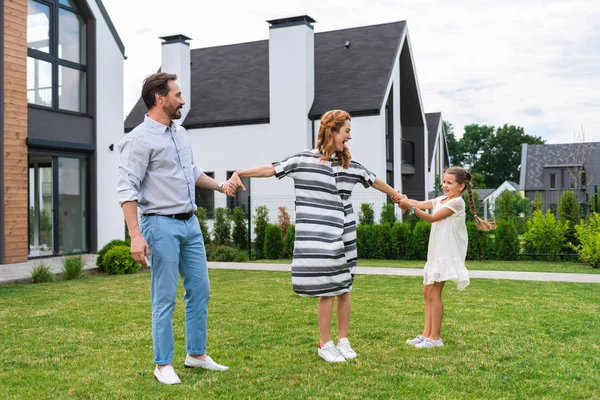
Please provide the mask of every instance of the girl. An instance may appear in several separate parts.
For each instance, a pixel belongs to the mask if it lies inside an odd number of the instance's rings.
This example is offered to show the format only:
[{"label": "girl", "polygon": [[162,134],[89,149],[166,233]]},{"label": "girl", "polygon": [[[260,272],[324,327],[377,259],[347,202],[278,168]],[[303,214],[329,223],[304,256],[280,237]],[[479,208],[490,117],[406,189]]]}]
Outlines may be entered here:
[{"label": "girl", "polygon": [[[359,163],[353,160],[346,143],[352,139],[349,113],[341,110],[333,110],[325,113],[321,119],[316,149],[303,151],[273,164],[235,172],[230,180],[244,190],[240,177],[270,177],[274,175],[280,179],[287,176],[294,180],[296,203],[296,226],[292,267],[292,289],[299,295],[305,297],[318,297],[318,323],[320,331],[318,355],[328,362],[342,362],[357,357],[347,338],[349,327],[351,306],[350,297],[357,260],[356,241],[356,219],[352,206],[351,192],[358,182],[367,188],[372,187],[391,196],[405,198]],[[337,297],[338,343],[336,347],[331,339],[330,326],[334,302]]]},{"label": "girl", "polygon": [[[487,230],[494,229],[494,225],[479,218],[476,214],[471,185],[471,175],[466,169],[459,167],[451,167],[444,172],[442,187],[444,195],[434,199],[421,202],[404,198],[394,198],[398,203],[399,207],[408,208],[422,220],[432,223],[429,241],[427,262],[424,268],[424,286],[423,291],[425,302],[425,320],[423,333],[412,339],[406,340],[407,344],[420,348],[441,347],[443,343],[440,334],[444,309],[441,294],[446,281],[451,280],[456,283],[458,290],[462,290],[470,284],[467,270],[464,264],[467,250],[468,236],[465,221],[465,206],[462,194],[466,188],[468,194],[471,213],[475,216],[476,226],[481,230]],[[434,209],[432,214],[421,210]]]}]

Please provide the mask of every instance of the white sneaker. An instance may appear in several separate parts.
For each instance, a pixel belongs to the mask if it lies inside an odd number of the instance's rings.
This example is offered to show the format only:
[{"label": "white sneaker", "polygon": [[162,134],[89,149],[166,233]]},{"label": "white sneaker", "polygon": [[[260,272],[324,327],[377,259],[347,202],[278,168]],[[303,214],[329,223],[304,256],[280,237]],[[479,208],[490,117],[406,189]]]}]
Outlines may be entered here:
[{"label": "white sneaker", "polygon": [[413,339],[406,340],[406,343],[410,345],[414,346],[421,343],[426,339],[425,337],[421,335],[418,335]]},{"label": "white sneaker", "polygon": [[154,375],[159,382],[167,385],[180,384],[181,382],[178,376],[175,372],[172,366],[166,366],[161,369],[159,369],[157,364]]},{"label": "white sneaker", "polygon": [[347,360],[348,359],[353,359],[357,357],[357,355],[355,351],[351,348],[349,340],[346,338],[341,338],[338,343],[337,348],[338,352]]},{"label": "white sneaker", "polygon": [[333,341],[330,341],[321,346],[319,343],[318,355],[326,361],[330,363],[345,362],[345,359],[340,353],[333,343]]},{"label": "white sneaker", "polygon": [[214,371],[225,371],[229,369],[229,367],[216,363],[210,356],[206,355],[205,360],[199,360],[192,357],[188,354],[186,357],[184,364],[186,368],[201,368]]},{"label": "white sneaker", "polygon": [[415,348],[424,348],[441,347],[444,345],[441,339],[436,340],[428,339],[430,338],[425,338],[425,340],[420,343],[415,345]]}]

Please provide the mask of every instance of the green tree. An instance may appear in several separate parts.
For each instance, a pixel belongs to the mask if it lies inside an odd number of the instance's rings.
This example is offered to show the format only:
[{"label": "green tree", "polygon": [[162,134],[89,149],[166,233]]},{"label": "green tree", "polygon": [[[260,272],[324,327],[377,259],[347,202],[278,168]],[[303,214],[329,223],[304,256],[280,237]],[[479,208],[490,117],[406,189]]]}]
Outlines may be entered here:
[{"label": "green tree", "polygon": [[481,155],[486,144],[494,134],[494,127],[492,126],[472,124],[464,127],[464,134],[460,141],[460,149],[463,157],[461,166],[475,170],[474,167],[480,158]]},{"label": "green tree", "polygon": [[505,189],[496,200],[495,211],[495,218],[498,220],[513,220],[516,216],[516,211],[514,207],[514,203],[513,198],[514,197],[513,192]]},{"label": "green tree", "polygon": [[440,176],[439,174],[436,174],[434,180],[434,185],[435,197],[438,197],[443,191]]},{"label": "green tree", "polygon": [[227,241],[231,239],[231,226],[230,221],[228,217],[228,209],[224,207],[220,208],[215,208],[215,220],[213,228],[213,232],[214,240],[216,245],[226,245]]},{"label": "green tree", "polygon": [[368,203],[362,203],[361,206],[361,210],[358,215],[359,219],[359,225],[373,225],[374,223],[374,216],[375,214],[374,209],[372,204]]},{"label": "green tree", "polygon": [[254,218],[254,231],[255,235],[254,246],[254,255],[256,259],[260,259],[264,258],[263,251],[264,250],[265,234],[266,228],[269,222],[269,212],[267,207],[263,205],[256,208]]},{"label": "green tree", "polygon": [[451,165],[462,165],[464,160],[463,152],[460,147],[461,142],[456,139],[454,132],[454,128],[452,124],[446,121],[443,121],[445,134],[446,138]]},{"label": "green tree", "polygon": [[575,226],[580,223],[581,213],[580,205],[573,191],[563,191],[559,200],[558,211],[558,220],[567,224],[567,229],[566,238],[567,242],[575,246],[578,244],[576,236]]},{"label": "green tree", "polygon": [[544,199],[542,193],[536,191],[534,196],[534,200],[531,203],[530,215],[531,214],[532,214],[536,211],[538,211],[543,212],[544,206]]},{"label": "green tree", "polygon": [[395,213],[395,204],[391,203],[386,203],[382,208],[381,214],[380,217],[380,223],[383,224],[387,224],[392,225],[397,222],[397,217]]},{"label": "green tree", "polygon": [[208,244],[211,240],[210,235],[208,224],[207,211],[204,207],[198,206],[198,207],[195,214],[199,222],[199,223],[203,237],[204,245]]},{"label": "green tree", "polygon": [[244,216],[244,209],[240,206],[238,206],[233,209],[233,212],[231,218],[233,222],[233,230],[232,235],[233,241],[238,248],[245,250],[248,248],[248,234],[245,217]]},{"label": "green tree", "polygon": [[[505,124],[502,128],[497,129],[496,132],[486,137],[483,141],[479,142],[481,151],[480,157],[473,162],[472,167],[473,171],[483,173],[485,186],[493,188],[499,186],[505,181],[519,181],[520,177],[521,149],[523,144],[543,144],[544,142],[541,138],[525,134],[523,128],[512,125]],[[484,137],[484,135],[475,137],[477,138]]]}]

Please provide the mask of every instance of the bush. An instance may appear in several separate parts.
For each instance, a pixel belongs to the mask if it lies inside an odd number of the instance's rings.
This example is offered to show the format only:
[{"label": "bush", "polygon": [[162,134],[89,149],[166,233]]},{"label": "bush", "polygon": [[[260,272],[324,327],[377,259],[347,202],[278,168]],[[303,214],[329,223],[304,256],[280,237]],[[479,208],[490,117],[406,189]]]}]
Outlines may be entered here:
[{"label": "bush", "polygon": [[243,207],[238,206],[233,209],[232,217],[233,225],[233,231],[232,235],[235,246],[245,251],[248,247],[248,232],[244,215]]},{"label": "bush", "polygon": [[211,242],[210,232],[209,232],[207,212],[206,208],[199,206],[198,207],[195,213],[198,220],[203,237],[203,241],[205,245]]},{"label": "bush", "polygon": [[474,221],[475,220],[469,220],[466,224],[468,234],[468,238],[467,259],[474,260],[482,260],[491,258],[494,246],[494,244],[490,232],[482,231],[478,229]]},{"label": "bush", "polygon": [[63,265],[63,279],[68,280],[79,278],[82,274],[86,263],[82,256],[78,256],[66,257],[62,259]]},{"label": "bush", "polygon": [[496,220],[508,220],[516,218],[517,214],[513,204],[514,202],[514,195],[512,191],[504,190],[500,195],[496,201],[495,208],[495,214],[494,216]]},{"label": "bush", "polygon": [[359,225],[373,225],[374,223],[374,209],[372,204],[368,203],[362,203],[361,206],[361,210],[358,215],[359,219]]},{"label": "bush", "polygon": [[254,256],[256,259],[260,259],[264,258],[264,251],[265,233],[269,220],[269,215],[268,208],[264,205],[256,208],[256,214],[254,217],[254,231],[255,235],[254,248]]},{"label": "bush", "polygon": [[394,203],[386,203],[383,207],[381,212],[380,219],[380,223],[383,224],[389,224],[390,226],[396,223],[397,221],[397,217],[395,211],[395,207],[396,207]]},{"label": "bush", "polygon": [[566,242],[571,245],[567,248],[572,248],[579,244],[575,234],[575,226],[580,223],[581,215],[580,205],[573,191],[564,191],[561,195],[558,207],[558,220],[567,224]]},{"label": "bush", "polygon": [[531,215],[536,211],[538,211],[543,212],[544,204],[544,198],[541,192],[536,191],[534,196],[534,200],[531,202],[531,206],[530,211],[531,209]]},{"label": "bush", "polygon": [[282,206],[281,205],[278,209],[278,224],[282,231],[282,236],[285,238],[287,234],[287,230],[291,224],[291,220],[289,215],[286,209],[286,207]]},{"label": "bush", "polygon": [[230,246],[222,245],[217,245],[212,253],[213,259],[210,261],[229,262],[235,261],[238,256],[238,250]]},{"label": "bush", "polygon": [[392,228],[391,232],[392,240],[392,251],[393,259],[401,260],[402,259],[409,259],[413,258],[411,227],[410,223],[395,223]]},{"label": "bush", "polygon": [[238,250],[238,251],[234,260],[236,262],[245,262],[249,261],[249,256],[247,250]]},{"label": "bush", "polygon": [[284,243],[284,249],[283,254],[284,258],[289,258],[293,256],[294,247],[295,235],[295,225],[292,224],[288,226],[287,233],[285,236]]},{"label": "bush", "polygon": [[358,225],[357,230],[357,253],[359,258],[375,258],[377,241],[374,235],[373,228],[374,225],[368,225],[364,224],[362,225]]},{"label": "bush", "polygon": [[99,270],[99,271],[106,272],[104,261],[105,254],[111,249],[116,246],[125,246],[130,247],[130,241],[128,238],[127,240],[115,239],[106,244],[102,249],[98,251],[98,255],[96,260],[96,264]]},{"label": "bush", "polygon": [[566,222],[556,221],[551,211],[547,210],[546,215],[539,211],[534,212],[531,219],[527,221],[527,228],[524,237],[526,241],[525,249],[527,253],[544,255],[551,260],[556,260],[559,253],[563,247],[565,242],[565,234],[567,230],[567,226]]},{"label": "bush", "polygon": [[600,268],[600,214],[596,213],[593,213],[587,222],[582,221],[577,225],[575,226],[576,236],[580,244],[575,247],[581,261],[592,266],[594,268]]},{"label": "bush", "polygon": [[429,237],[431,229],[431,224],[427,222],[419,220],[416,224],[413,230],[412,237],[412,247],[414,251],[415,258],[421,260],[427,260]]},{"label": "bush", "polygon": [[136,272],[140,268],[140,264],[135,261],[131,255],[129,246],[114,246],[105,254],[103,263],[106,273],[113,275],[131,274]]},{"label": "bush", "polygon": [[372,258],[381,259],[393,259],[392,236],[391,229],[391,225],[387,223],[382,224],[376,224],[371,226],[372,231],[374,236],[375,246],[374,253]]},{"label": "bush", "polygon": [[49,266],[42,262],[34,266],[31,273],[31,283],[39,283],[52,282],[56,280],[55,274],[51,271]]},{"label": "bush", "polygon": [[228,217],[228,209],[224,207],[215,209],[215,220],[213,228],[213,233],[214,241],[216,245],[223,245],[227,243],[231,238],[231,226],[230,221]]},{"label": "bush", "polygon": [[264,246],[263,253],[265,258],[270,259],[277,259],[282,258],[283,252],[283,240],[281,232],[281,228],[277,225],[270,224],[266,226]]},{"label": "bush", "polygon": [[517,229],[514,221],[510,220],[500,220],[497,224],[495,232],[495,242],[496,258],[499,260],[516,260],[519,253],[520,245]]}]

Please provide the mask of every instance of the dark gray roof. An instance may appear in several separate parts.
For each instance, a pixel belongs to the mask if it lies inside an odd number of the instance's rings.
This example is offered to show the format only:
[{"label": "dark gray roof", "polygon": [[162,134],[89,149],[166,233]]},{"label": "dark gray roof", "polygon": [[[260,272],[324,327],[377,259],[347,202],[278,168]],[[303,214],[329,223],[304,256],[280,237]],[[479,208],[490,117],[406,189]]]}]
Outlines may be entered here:
[{"label": "dark gray roof", "polygon": [[437,112],[435,113],[427,113],[425,114],[428,132],[428,143],[429,165],[430,165],[433,158],[433,153],[438,132],[439,122],[440,124],[441,112]]},{"label": "dark gray roof", "polygon": [[[309,115],[317,119],[327,110],[336,108],[343,109],[354,115],[378,114],[383,103],[386,87],[391,75],[394,62],[406,24],[402,21],[393,23],[346,29],[315,34],[315,98]],[[184,122],[185,127],[202,127],[269,122],[269,71],[268,40],[191,50],[191,108]],[[142,121],[147,110],[140,98],[125,121],[125,129],[129,131]],[[344,46],[347,41],[351,42],[348,48]]]},{"label": "dark gray roof", "polygon": [[[544,190],[544,168],[552,167],[581,165],[584,157],[588,159],[584,161],[587,162],[593,161],[591,155],[600,150],[600,142],[586,142],[584,143],[552,144],[538,145],[527,145],[526,159],[521,161],[521,166],[525,165],[525,170],[521,178],[525,182],[520,182],[522,190]],[[596,168],[590,165],[585,168],[587,169]]]},{"label": "dark gray roof", "polygon": [[515,182],[511,181],[506,181],[517,190],[519,190],[519,184]]}]

